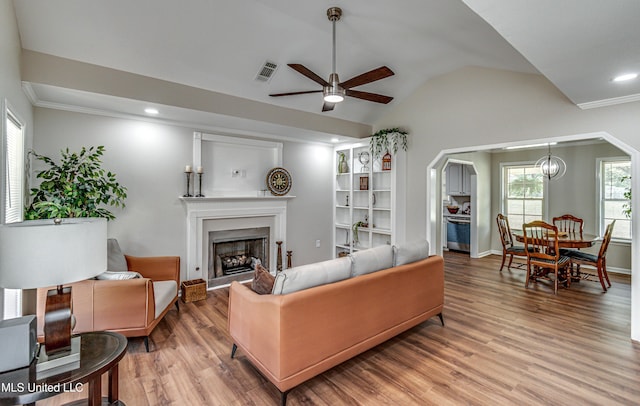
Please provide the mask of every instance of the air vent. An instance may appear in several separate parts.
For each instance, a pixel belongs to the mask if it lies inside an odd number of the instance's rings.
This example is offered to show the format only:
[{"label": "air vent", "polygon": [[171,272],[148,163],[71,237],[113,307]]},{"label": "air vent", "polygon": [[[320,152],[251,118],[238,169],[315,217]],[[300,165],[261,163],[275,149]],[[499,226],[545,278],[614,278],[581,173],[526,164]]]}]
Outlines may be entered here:
[{"label": "air vent", "polygon": [[267,61],[266,61],[262,67],[260,69],[257,75],[256,76],[256,80],[268,82],[275,72],[277,68],[277,64],[273,62]]}]

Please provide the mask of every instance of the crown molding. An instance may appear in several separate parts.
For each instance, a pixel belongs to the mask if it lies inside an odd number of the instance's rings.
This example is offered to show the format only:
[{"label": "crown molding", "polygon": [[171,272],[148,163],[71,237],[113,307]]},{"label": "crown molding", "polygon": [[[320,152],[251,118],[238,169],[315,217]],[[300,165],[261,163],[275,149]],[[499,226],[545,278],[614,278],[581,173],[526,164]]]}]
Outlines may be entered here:
[{"label": "crown molding", "polygon": [[611,106],[621,104],[640,101],[640,94],[635,94],[613,98],[606,99],[593,101],[592,102],[578,103],[577,105],[580,109],[585,110],[595,108]]}]

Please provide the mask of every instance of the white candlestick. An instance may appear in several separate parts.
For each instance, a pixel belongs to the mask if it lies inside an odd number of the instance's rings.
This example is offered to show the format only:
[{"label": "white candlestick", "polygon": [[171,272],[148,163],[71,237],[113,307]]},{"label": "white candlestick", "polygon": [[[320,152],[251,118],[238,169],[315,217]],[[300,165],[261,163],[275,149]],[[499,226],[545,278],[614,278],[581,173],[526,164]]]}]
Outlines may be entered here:
[{"label": "white candlestick", "polygon": [[185,168],[185,172],[192,172],[192,166],[190,165],[186,165]]},{"label": "white candlestick", "polygon": [[203,172],[203,168],[202,166],[198,166],[197,169],[197,173],[202,174]]}]

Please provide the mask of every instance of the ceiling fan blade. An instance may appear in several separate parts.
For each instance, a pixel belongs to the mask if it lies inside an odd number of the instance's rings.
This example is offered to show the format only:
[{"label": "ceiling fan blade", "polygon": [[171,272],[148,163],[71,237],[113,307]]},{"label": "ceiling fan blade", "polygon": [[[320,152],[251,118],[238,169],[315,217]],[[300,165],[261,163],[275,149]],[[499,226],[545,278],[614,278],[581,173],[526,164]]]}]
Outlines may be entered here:
[{"label": "ceiling fan blade", "polygon": [[311,91],[306,91],[290,92],[273,94],[269,94],[269,96],[275,97],[284,96],[297,95],[301,94],[320,93],[323,91],[321,90],[313,90]]},{"label": "ceiling fan blade", "polygon": [[335,103],[325,102],[324,103],[322,108],[322,112],[330,111],[334,109],[335,105]]},{"label": "ceiling fan blade", "polygon": [[304,66],[300,64],[288,64],[288,66],[305,76],[319,84],[323,86],[329,86],[329,83],[325,80]]},{"label": "ceiling fan blade", "polygon": [[394,72],[387,67],[383,66],[352,78],[344,82],[340,83],[340,87],[347,89],[376,81],[394,75]]},{"label": "ceiling fan blade", "polygon": [[392,101],[393,97],[372,93],[346,89],[346,95],[349,96],[365,100],[379,103],[386,104]]}]

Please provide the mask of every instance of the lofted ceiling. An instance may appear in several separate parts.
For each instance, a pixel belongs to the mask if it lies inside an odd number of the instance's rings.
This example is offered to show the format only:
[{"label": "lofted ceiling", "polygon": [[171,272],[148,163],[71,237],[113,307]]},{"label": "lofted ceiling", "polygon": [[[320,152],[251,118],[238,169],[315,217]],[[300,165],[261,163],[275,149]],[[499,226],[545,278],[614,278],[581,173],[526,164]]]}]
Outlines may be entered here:
[{"label": "lofted ceiling", "polygon": [[[244,0],[225,1],[123,0],[97,1],[75,0],[13,0],[23,49],[163,81],[209,92],[247,100],[275,114],[281,112],[290,119],[271,119],[243,113],[240,106],[236,115],[215,106],[200,108],[162,98],[157,119],[194,126],[200,129],[214,128],[229,132],[265,133],[327,141],[329,136],[341,132],[335,124],[362,123],[350,136],[367,128],[429,79],[469,65],[543,74],[575,103],[584,106],[607,99],[632,100],[640,93],[640,82],[613,85],[610,78],[626,71],[640,71],[640,41],[635,24],[640,16],[640,2],[633,0],[568,0],[558,1],[496,0],[352,0],[348,1]],[[386,64],[396,75],[355,89],[395,97],[389,105],[348,98],[332,111],[323,113],[320,93],[274,98],[268,94],[319,89],[317,84],[288,67],[287,63],[300,63],[327,80],[331,70],[331,26],[325,11],[333,5],[343,8],[343,17],[337,24],[337,68],[341,81]],[[34,104],[43,106],[139,116],[152,99],[142,95],[89,88],[69,79],[45,82],[26,77]],[[254,79],[265,60],[279,64],[268,83]],[[304,125],[316,117],[328,125]]]}]

